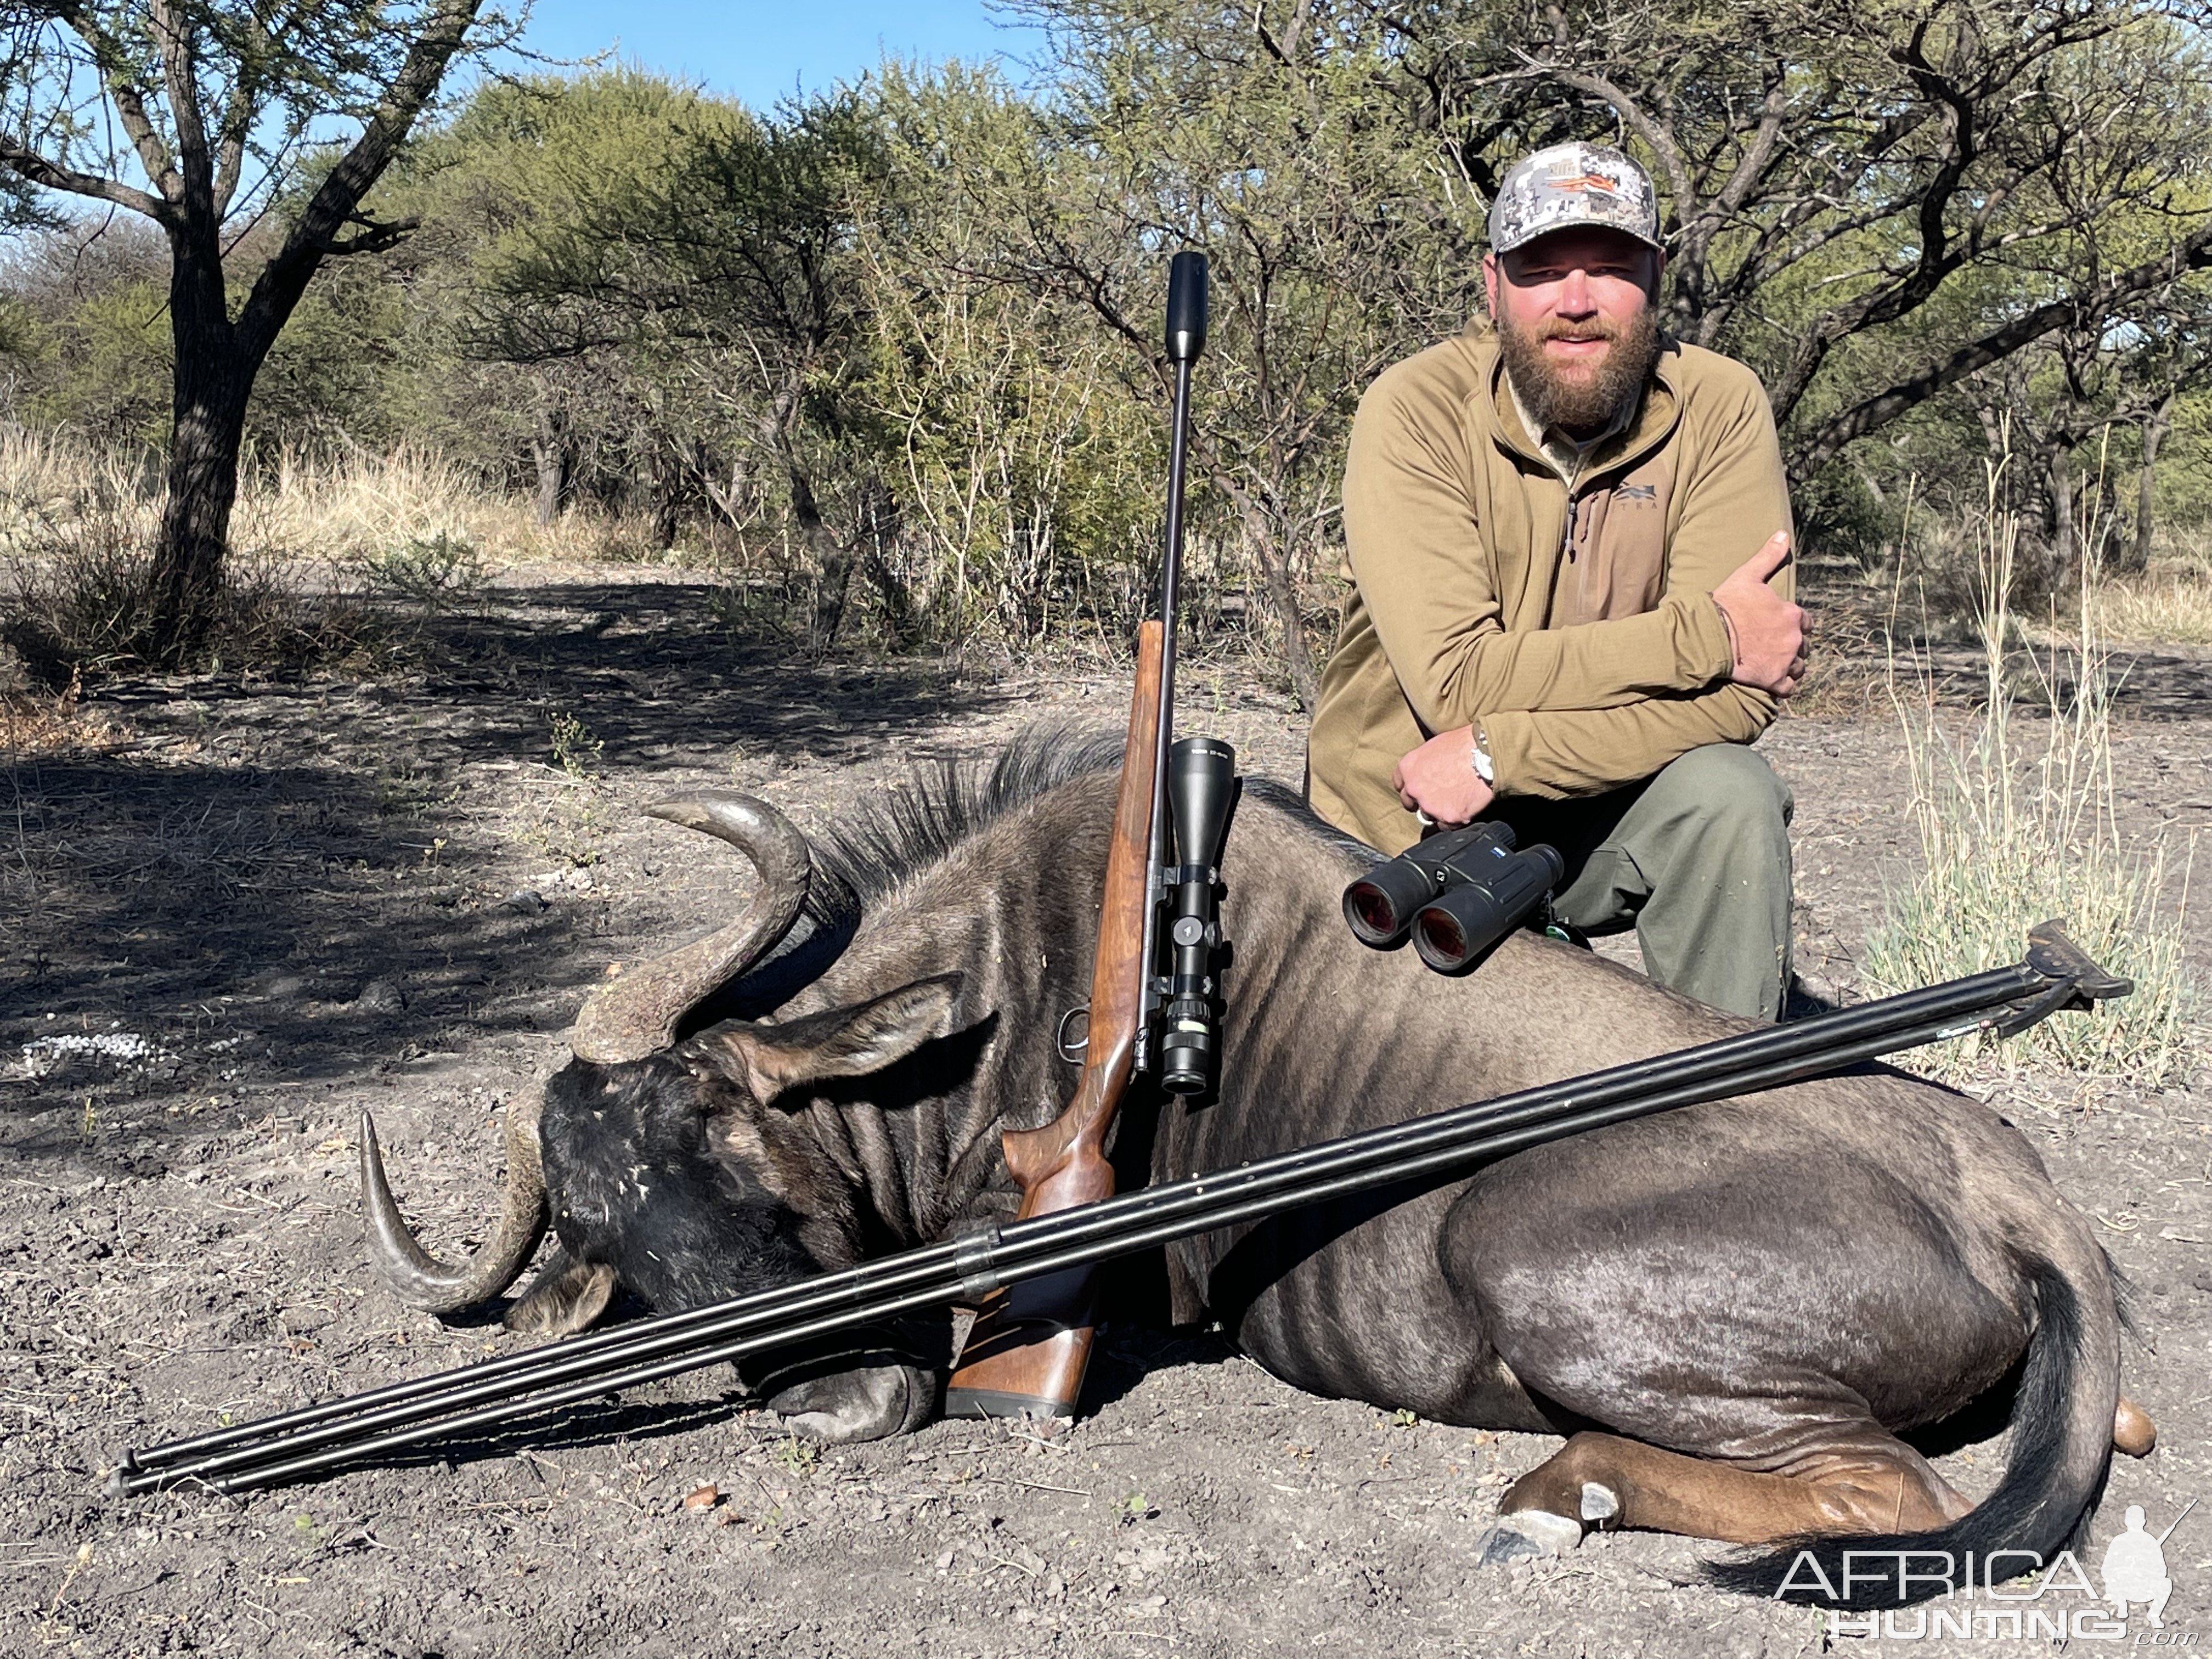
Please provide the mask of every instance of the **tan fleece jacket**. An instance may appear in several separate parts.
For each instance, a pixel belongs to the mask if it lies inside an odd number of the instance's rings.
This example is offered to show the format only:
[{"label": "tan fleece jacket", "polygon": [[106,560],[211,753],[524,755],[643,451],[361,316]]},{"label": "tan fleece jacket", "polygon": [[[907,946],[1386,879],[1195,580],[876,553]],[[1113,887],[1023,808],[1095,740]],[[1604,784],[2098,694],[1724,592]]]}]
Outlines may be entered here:
[{"label": "tan fleece jacket", "polygon": [[[1498,793],[1560,798],[1597,793],[1647,776],[1695,746],[1754,740],[1778,712],[1772,696],[1729,683],[1731,647],[1711,591],[1790,522],[1783,464],[1765,392],[1748,368],[1703,349],[1669,343],[1661,355],[1635,422],[1593,449],[1571,492],[1522,424],[1502,374],[1496,337],[1486,320],[1382,374],[1364,397],[1353,427],[1344,489],[1346,536],[1355,591],[1346,603],[1309,741],[1309,794],[1322,817],[1389,853],[1413,844],[1420,829],[1389,785],[1398,758],[1438,732],[1480,722],[1488,738]],[[1786,564],[1771,585],[1789,598],[1792,573]]]}]

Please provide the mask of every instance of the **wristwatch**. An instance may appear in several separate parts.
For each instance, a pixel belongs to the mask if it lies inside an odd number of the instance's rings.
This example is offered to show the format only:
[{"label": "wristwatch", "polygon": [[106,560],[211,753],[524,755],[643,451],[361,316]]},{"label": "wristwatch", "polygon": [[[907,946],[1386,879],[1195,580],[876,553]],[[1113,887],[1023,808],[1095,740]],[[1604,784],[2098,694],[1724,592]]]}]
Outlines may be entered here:
[{"label": "wristwatch", "polygon": [[1494,784],[1494,762],[1487,749],[1486,734],[1479,722],[1472,726],[1471,766],[1474,771],[1486,784]]}]

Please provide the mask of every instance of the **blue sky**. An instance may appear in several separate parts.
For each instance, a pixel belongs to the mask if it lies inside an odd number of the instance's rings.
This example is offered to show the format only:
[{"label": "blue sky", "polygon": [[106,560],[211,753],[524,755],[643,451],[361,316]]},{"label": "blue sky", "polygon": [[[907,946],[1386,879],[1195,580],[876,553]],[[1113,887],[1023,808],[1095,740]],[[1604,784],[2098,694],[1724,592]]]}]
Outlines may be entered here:
[{"label": "blue sky", "polygon": [[627,6],[602,0],[537,0],[523,42],[532,50],[562,58],[581,58],[617,47],[622,59],[738,97],[758,109],[802,87],[811,92],[854,77],[889,55],[927,60],[1034,55],[1042,37],[1031,28],[1010,27],[981,0],[635,0]]}]

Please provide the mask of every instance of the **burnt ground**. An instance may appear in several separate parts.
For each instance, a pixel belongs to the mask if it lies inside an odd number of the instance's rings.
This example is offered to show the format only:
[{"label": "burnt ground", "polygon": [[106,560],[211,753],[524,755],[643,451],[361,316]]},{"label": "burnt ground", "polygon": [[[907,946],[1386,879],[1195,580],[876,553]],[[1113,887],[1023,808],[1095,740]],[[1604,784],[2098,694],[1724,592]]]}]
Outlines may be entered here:
[{"label": "burnt ground", "polygon": [[[84,705],[104,744],[19,746],[0,769],[0,1652],[915,1654],[1795,1655],[1823,1649],[1814,1614],[1726,1597],[1696,1579],[1710,1547],[1650,1534],[1602,1538],[1558,1564],[1479,1572],[1471,1546],[1502,1488],[1556,1443],[1446,1428],[1290,1390],[1206,1334],[1109,1330],[1082,1422],[1055,1444],[957,1423],[865,1448],[817,1449],[726,1395],[726,1372],[643,1390],[539,1432],[240,1501],[185,1492],[109,1503],[100,1477],[125,1448],[511,1347],[494,1324],[441,1325],[400,1309],[369,1279],[354,1206],[355,1114],[374,1109],[403,1200],[434,1244],[457,1246],[489,1212],[501,1103],[562,1052],[560,1036],[592,982],[727,907],[728,856],[635,810],[702,783],[757,789],[811,825],[932,757],[981,755],[1033,719],[1121,722],[1124,681],[1083,663],[1003,672],[911,665],[809,664],[729,639],[694,585],[619,574],[534,581],[525,573],[483,614],[450,624],[439,671],[360,682],[117,681]],[[2184,1089],[1991,1073],[1986,1081],[2135,1279],[2140,1322],[2127,1381],[2165,1432],[2151,1461],[2119,1463],[2094,1535],[2098,1555],[2132,1501],[2160,1528],[2211,1486],[2212,1080]],[[1764,744],[1798,796],[1802,969],[1823,988],[1849,991],[1858,943],[1916,853],[1893,719],[1839,678]],[[2113,759],[2135,823],[2182,835],[2212,820],[2212,663],[2168,652],[2131,680]],[[1248,770],[1297,781],[1304,721],[1246,669],[1188,665],[1181,719],[1235,741]],[[2212,1649],[2212,1501],[2172,1536],[2164,1651]],[[2002,1437],[1960,1444],[1942,1464],[1969,1492],[1986,1490],[2006,1452]],[[1862,1651],[2025,1651],[2017,1641],[1848,1642]],[[2212,971],[2212,930],[2196,923],[2190,951]]]}]

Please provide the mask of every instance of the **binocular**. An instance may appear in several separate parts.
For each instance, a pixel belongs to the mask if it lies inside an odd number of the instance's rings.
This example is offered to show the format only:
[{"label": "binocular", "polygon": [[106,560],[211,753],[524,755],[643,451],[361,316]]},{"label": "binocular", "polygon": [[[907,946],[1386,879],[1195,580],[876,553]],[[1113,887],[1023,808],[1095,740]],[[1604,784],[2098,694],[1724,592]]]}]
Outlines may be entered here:
[{"label": "binocular", "polygon": [[1346,887],[1343,909],[1354,936],[1374,949],[1396,948],[1410,933],[1418,952],[1428,967],[1443,973],[1465,972],[1543,904],[1564,874],[1564,860],[1553,847],[1539,844],[1518,850],[1515,831],[1504,823],[1482,823],[1428,837],[1402,854],[1378,865]]}]

